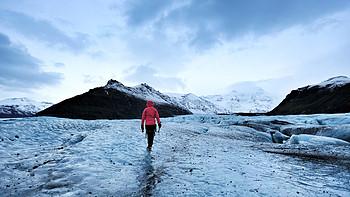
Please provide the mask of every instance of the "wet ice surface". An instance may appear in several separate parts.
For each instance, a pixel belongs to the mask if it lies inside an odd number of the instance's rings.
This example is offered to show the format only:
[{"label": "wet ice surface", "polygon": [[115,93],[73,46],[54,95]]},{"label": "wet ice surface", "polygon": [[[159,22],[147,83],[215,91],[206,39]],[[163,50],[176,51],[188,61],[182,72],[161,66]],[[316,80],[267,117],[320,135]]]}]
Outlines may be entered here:
[{"label": "wet ice surface", "polygon": [[[350,146],[334,144],[273,144],[268,133],[259,131],[259,128],[276,128],[265,123],[277,120],[291,123],[296,127],[308,127],[322,123],[331,127],[342,127],[343,135],[350,121],[349,114],[339,115],[268,117],[248,117],[196,115],[162,119],[163,125],[160,133],[156,135],[152,153],[146,150],[146,140],[140,129],[140,120],[107,120],[91,121],[50,118],[43,117],[7,120],[0,120],[0,196],[70,196],[74,195],[81,196],[350,196]],[[259,123],[260,127],[251,128],[251,123]],[[286,126],[277,121],[283,131]]]}]

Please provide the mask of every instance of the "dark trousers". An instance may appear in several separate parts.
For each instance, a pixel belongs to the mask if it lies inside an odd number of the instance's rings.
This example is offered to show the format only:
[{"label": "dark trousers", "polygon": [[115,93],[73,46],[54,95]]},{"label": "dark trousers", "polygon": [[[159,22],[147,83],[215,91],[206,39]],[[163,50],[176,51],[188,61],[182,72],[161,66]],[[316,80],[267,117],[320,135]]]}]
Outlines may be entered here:
[{"label": "dark trousers", "polygon": [[152,147],[155,134],[156,130],[156,125],[146,125],[146,133],[148,137],[148,147]]}]

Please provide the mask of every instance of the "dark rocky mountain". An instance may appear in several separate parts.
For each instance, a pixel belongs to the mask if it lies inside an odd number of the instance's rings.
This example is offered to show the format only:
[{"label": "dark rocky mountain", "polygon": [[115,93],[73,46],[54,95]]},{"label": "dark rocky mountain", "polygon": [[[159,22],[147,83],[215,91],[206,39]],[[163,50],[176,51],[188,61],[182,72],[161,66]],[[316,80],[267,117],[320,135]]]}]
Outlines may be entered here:
[{"label": "dark rocky mountain", "polygon": [[346,113],[350,112],[350,78],[343,76],[331,78],[319,84],[303,87],[296,90],[291,91],[281,103],[268,114],[275,115],[302,114],[308,114],[331,113]]},{"label": "dark rocky mountain", "polygon": [[136,119],[141,118],[142,113],[146,105],[147,100],[153,100],[155,108],[157,109],[161,117],[170,117],[176,115],[180,115],[191,114],[191,112],[178,106],[160,99],[162,97],[167,98],[168,96],[162,94],[146,84],[142,84],[136,87],[128,87],[115,80],[110,80],[106,86],[92,89],[85,93],[65,100],[42,111],[36,114],[36,116],[48,116],[77,119]]}]

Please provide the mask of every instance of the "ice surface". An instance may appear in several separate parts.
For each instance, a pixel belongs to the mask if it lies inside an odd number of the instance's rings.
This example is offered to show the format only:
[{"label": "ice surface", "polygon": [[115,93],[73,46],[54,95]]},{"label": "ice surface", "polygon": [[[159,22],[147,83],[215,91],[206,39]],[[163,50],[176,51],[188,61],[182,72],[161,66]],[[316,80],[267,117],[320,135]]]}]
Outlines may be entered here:
[{"label": "ice surface", "polygon": [[305,134],[301,134],[299,135],[292,135],[290,139],[285,143],[290,144],[301,144],[320,145],[345,145],[349,146],[350,144],[349,142],[342,140],[329,137],[319,136]]},{"label": "ice surface", "polygon": [[256,117],[201,115],[180,116],[162,119],[163,126],[156,136],[152,153],[146,151],[146,140],[140,130],[140,120],[76,120],[42,117],[15,119],[0,119],[0,196],[350,196],[350,190],[350,151],[348,143],[327,143],[338,139],[299,134],[299,144],[272,144],[269,132],[273,129],[277,130],[287,126],[320,126],[338,127],[349,124],[350,114],[338,114],[336,115],[280,116],[260,116]]}]

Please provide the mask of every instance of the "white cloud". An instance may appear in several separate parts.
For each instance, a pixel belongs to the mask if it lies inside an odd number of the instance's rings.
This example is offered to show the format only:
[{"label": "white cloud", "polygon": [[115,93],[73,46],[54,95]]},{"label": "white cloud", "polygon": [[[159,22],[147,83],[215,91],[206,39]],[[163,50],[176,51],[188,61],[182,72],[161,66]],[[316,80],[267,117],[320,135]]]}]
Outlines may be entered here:
[{"label": "white cloud", "polygon": [[[186,83],[188,90],[194,90],[196,94],[220,93],[230,84],[245,81],[264,82],[266,88],[278,94],[287,94],[293,88],[319,82],[338,75],[346,75],[350,76],[349,63],[350,58],[345,52],[350,50],[350,41],[346,36],[350,30],[350,16],[342,14],[327,16],[312,23],[305,25],[299,25],[291,27],[283,31],[267,36],[263,36],[259,37],[249,36],[244,39],[231,42],[226,42],[225,45],[218,47],[209,51],[203,55],[198,55],[191,61],[187,63],[187,66],[180,75]],[[310,27],[318,25],[320,21],[329,21],[320,28],[309,31]]]},{"label": "white cloud", "polygon": [[141,66],[136,66],[125,71],[126,77],[123,79],[127,82],[132,83],[146,83],[150,85],[156,89],[164,91],[175,91],[182,90],[185,86],[181,79],[175,77],[159,75],[150,65],[139,65]]},{"label": "white cloud", "polygon": [[84,81],[84,83],[95,84],[102,83],[106,82],[105,81],[104,77],[96,75],[83,75]]}]

